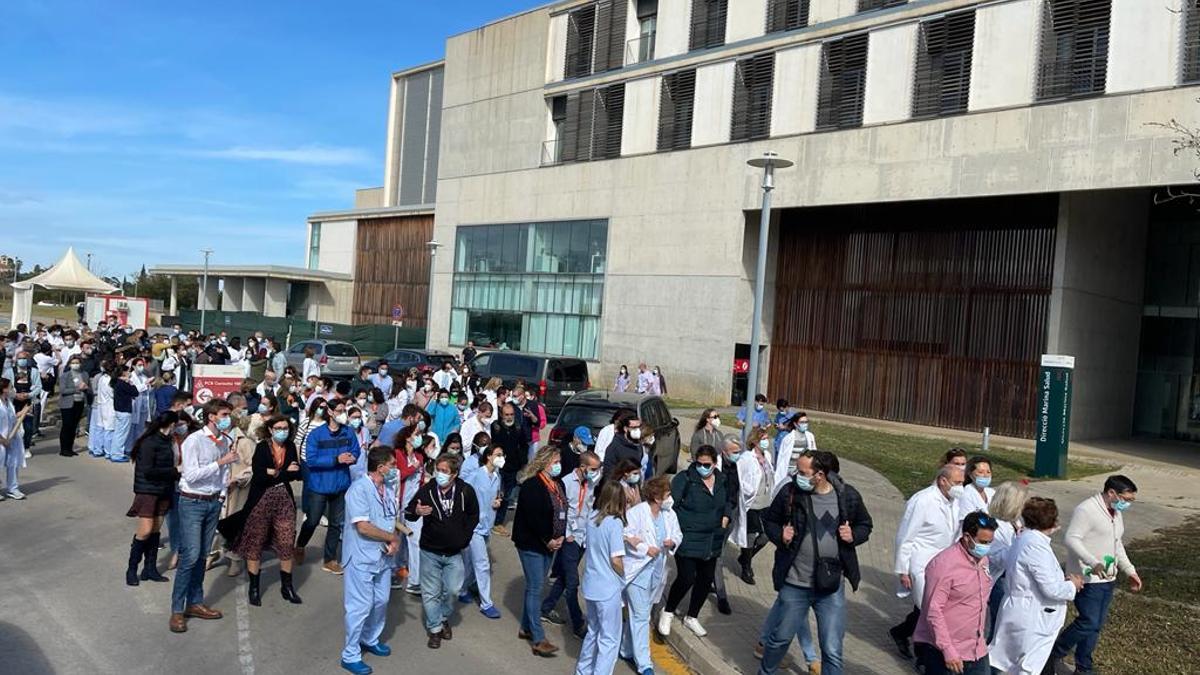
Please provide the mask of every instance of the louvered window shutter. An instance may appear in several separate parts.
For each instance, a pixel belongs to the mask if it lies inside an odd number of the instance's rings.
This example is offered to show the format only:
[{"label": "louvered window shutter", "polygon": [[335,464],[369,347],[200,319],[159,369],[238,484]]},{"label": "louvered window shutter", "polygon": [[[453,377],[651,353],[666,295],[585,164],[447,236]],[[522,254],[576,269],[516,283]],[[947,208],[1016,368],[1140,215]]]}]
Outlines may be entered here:
[{"label": "louvered window shutter", "polygon": [[770,133],[771,105],[774,53],[768,53],[737,61],[734,85],[733,106],[731,124],[731,141],[767,138]]},{"label": "louvered window shutter", "polygon": [[573,162],[579,158],[578,148],[580,133],[580,93],[571,93],[566,96],[565,112],[561,135],[558,141],[558,157],[561,162]]},{"label": "louvered window shutter", "polygon": [[596,15],[597,8],[595,4],[569,12],[568,23],[566,56],[564,77],[569,79],[588,75],[592,73],[593,49],[595,41]]},{"label": "louvered window shutter", "polygon": [[1185,84],[1200,82],[1200,0],[1184,0],[1184,33],[1182,42],[1181,71],[1181,82]]},{"label": "louvered window shutter", "polygon": [[578,116],[580,129],[577,146],[577,161],[588,161],[592,159],[593,138],[595,133],[595,108],[596,90],[585,90],[579,93],[579,112]]},{"label": "louvered window shutter", "polygon": [[626,0],[602,0],[594,7],[595,15],[595,52],[591,71],[595,73],[621,68],[624,64],[627,5]]},{"label": "louvered window shutter", "polygon": [[1037,88],[1039,101],[1087,96],[1103,93],[1105,89],[1111,16],[1111,0],[1046,0],[1044,6]]},{"label": "louvered window shutter", "polygon": [[595,101],[595,135],[593,142],[592,159],[600,159],[615,158],[620,156],[623,120],[624,84],[622,83],[596,90]]},{"label": "louvered window shutter", "polygon": [[913,117],[917,118],[956,114],[967,111],[970,85],[975,14],[973,10],[944,16],[920,24],[916,62],[914,73]]},{"label": "louvered window shutter", "polygon": [[859,0],[858,7],[858,13],[900,6],[906,4],[908,0]]},{"label": "louvered window shutter", "polygon": [[861,126],[865,86],[868,39],[867,34],[859,34],[824,43],[822,50],[822,66],[818,92],[818,113],[817,130],[826,130]]},{"label": "louvered window shutter", "polygon": [[659,124],[658,147],[659,151],[685,149],[690,147],[694,103],[695,81],[695,70],[688,70],[663,76]]},{"label": "louvered window shutter", "polygon": [[689,42],[689,51],[724,45],[727,13],[727,0],[692,0],[691,30]]},{"label": "louvered window shutter", "polygon": [[808,25],[810,0],[768,0],[766,33],[771,33],[798,29]]}]

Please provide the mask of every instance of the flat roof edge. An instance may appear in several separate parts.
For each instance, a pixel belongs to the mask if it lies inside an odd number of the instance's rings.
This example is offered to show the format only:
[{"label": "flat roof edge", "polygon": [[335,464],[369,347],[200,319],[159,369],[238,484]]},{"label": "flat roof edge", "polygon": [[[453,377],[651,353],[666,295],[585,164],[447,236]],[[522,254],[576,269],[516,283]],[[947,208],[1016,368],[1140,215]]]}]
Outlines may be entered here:
[{"label": "flat roof edge", "polygon": [[423,205],[353,209],[319,212],[314,213],[307,217],[308,223],[336,220],[347,220],[363,218],[373,218],[395,216],[420,215],[433,215],[435,210],[434,204]]}]

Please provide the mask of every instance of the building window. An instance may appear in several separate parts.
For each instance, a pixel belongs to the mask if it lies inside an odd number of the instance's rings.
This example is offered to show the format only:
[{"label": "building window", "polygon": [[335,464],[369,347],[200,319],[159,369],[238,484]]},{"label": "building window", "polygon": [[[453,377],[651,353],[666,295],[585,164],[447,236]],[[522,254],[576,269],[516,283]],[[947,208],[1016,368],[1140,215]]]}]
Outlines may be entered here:
[{"label": "building window", "polygon": [[913,117],[918,118],[956,114],[968,110],[975,16],[974,10],[945,16],[920,23],[914,81]]},{"label": "building window", "polygon": [[313,222],[310,227],[309,257],[308,264],[308,269],[318,269],[321,233],[321,228],[322,224],[319,222]]},{"label": "building window", "polygon": [[1043,7],[1043,21],[1041,35],[1041,50],[1037,86],[1038,100],[1051,100],[1087,96],[1105,93],[1111,11],[1111,0],[1047,0]]},{"label": "building window", "polygon": [[568,79],[590,75],[593,61],[596,20],[596,5],[589,5],[570,12],[568,16],[567,29],[565,67],[564,77]]},{"label": "building window", "polygon": [[[554,161],[546,163],[573,162],[620,157],[623,121],[624,83],[601,88],[585,90],[566,95],[562,107],[562,121],[560,126],[558,120],[554,118],[556,137],[554,147],[543,154],[543,160],[552,157]],[[551,98],[552,116],[557,103]]]},{"label": "building window", "polygon": [[768,0],[766,27],[765,31],[767,34],[798,29],[808,25],[809,10],[810,0]]},{"label": "building window", "polygon": [[599,2],[575,9],[568,14],[567,37],[564,78],[569,79],[620,68],[624,65],[626,9],[627,0],[603,0]]},{"label": "building window", "polygon": [[900,6],[906,4],[909,0],[859,0],[858,5],[858,13],[883,9]]},{"label": "building window", "polygon": [[554,96],[549,100],[551,119],[553,130],[553,136],[551,140],[547,141],[544,149],[542,162],[544,165],[557,164],[562,161],[562,146],[566,127],[567,103],[567,95]]},{"label": "building window", "polygon": [[696,74],[695,69],[663,75],[662,82],[657,147],[660,152],[690,148],[694,107],[695,82]]},{"label": "building window", "polygon": [[455,268],[451,303],[450,344],[461,345],[470,339],[480,346],[597,359],[607,245],[607,221],[591,220],[459,227],[456,239]]},{"label": "building window", "polygon": [[689,50],[698,50],[724,45],[725,39],[727,8],[727,0],[693,0],[690,30]]},{"label": "building window", "polygon": [[657,25],[658,0],[637,0],[638,37],[630,41],[627,47],[626,62],[631,64],[649,61],[654,59]]},{"label": "building window", "polygon": [[1183,7],[1184,12],[1181,69],[1181,82],[1185,84],[1200,82],[1200,0],[1185,0]]},{"label": "building window", "polygon": [[735,141],[761,139],[769,137],[770,133],[774,53],[767,53],[737,61],[736,66],[732,107],[731,132],[731,140]]},{"label": "building window", "polygon": [[826,130],[857,127],[861,126],[864,100],[868,42],[868,34],[859,34],[824,43],[822,47],[822,61],[818,95],[817,130]]}]

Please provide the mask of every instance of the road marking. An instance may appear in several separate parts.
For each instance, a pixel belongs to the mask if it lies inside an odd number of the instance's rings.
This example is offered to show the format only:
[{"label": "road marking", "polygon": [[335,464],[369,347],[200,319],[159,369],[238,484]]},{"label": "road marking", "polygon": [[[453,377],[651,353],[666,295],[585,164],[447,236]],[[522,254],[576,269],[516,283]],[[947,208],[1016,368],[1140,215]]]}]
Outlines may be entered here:
[{"label": "road marking", "polygon": [[690,675],[693,671],[686,665],[675,651],[659,637],[651,626],[652,633],[650,643],[651,654],[656,673],[664,673],[668,675]]},{"label": "road marking", "polygon": [[253,655],[253,649],[250,637],[250,615],[246,589],[247,583],[244,576],[239,576],[236,593],[236,616],[238,640],[238,655],[243,675],[253,675],[255,671]]}]

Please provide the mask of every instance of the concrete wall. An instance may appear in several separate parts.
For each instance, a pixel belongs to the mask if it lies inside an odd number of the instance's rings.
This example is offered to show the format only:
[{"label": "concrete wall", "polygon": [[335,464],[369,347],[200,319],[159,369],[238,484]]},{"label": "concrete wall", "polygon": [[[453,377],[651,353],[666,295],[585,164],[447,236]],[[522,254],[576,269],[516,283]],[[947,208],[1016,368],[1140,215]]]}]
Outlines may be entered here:
[{"label": "concrete wall", "polygon": [[352,312],[354,287],[353,282],[333,281],[328,281],[321,283],[310,283],[309,304],[306,319],[325,323],[352,324]]},{"label": "concrete wall", "polygon": [[288,287],[288,282],[284,280],[271,278],[266,280],[264,290],[264,298],[262,311],[265,316],[272,317],[285,317],[287,313]]},{"label": "concrete wall", "polygon": [[655,53],[656,59],[687,53],[690,34],[690,24],[692,0],[660,0],[658,5],[657,26]]},{"label": "concrete wall", "polygon": [[857,0],[810,0],[809,25],[814,25],[833,20],[854,15],[857,11]]},{"label": "concrete wall", "polygon": [[1111,93],[1170,86],[1178,81],[1182,31],[1182,15],[1178,8],[1183,3],[1173,2],[1156,2],[1144,0],[1112,0],[1111,29],[1106,90]]},{"label": "concrete wall", "polygon": [[818,43],[777,52],[774,71],[771,128],[772,137],[812,132],[815,128],[817,105],[817,86],[808,86],[819,81],[821,62],[821,47]]},{"label": "concrete wall", "polygon": [[911,116],[914,58],[917,41],[918,24],[914,22],[870,32],[869,37],[867,74],[863,115],[863,124],[871,124],[904,120]]},{"label": "concrete wall", "polygon": [[380,208],[385,206],[384,197],[384,188],[380,187],[370,188],[359,189],[355,191],[355,201],[354,205],[355,209],[359,209]]},{"label": "concrete wall", "polygon": [[693,147],[722,143],[726,143],[730,140],[733,90],[736,67],[735,62],[727,61],[703,66],[697,69],[695,85],[693,123],[691,142]]},{"label": "concrete wall", "polygon": [[549,22],[549,32],[547,48],[546,71],[546,83],[561,81],[564,77],[565,71],[565,56],[568,26],[568,13],[563,13],[550,17]]},{"label": "concrete wall", "polygon": [[654,152],[657,147],[658,120],[661,91],[661,77],[653,77],[632,81],[626,84],[624,96],[624,114],[622,134],[621,155],[627,155]]},{"label": "concrete wall", "polygon": [[242,311],[257,312],[263,312],[264,308],[265,284],[265,279],[261,278],[244,278],[243,283],[242,298],[241,303]]},{"label": "concrete wall", "polygon": [[[223,277],[222,284],[221,311],[230,312],[242,311],[242,306],[244,282],[244,278],[240,277]],[[210,283],[213,281],[210,275]]]},{"label": "concrete wall", "polygon": [[317,270],[345,273],[353,275],[355,271],[357,224],[357,220],[322,221]]},{"label": "concrete wall", "polygon": [[767,0],[728,0],[725,43],[731,43],[764,35],[767,9]]},{"label": "concrete wall", "polygon": [[206,311],[217,311],[220,307],[221,292],[219,287],[220,283],[217,277],[210,275],[207,281],[207,289],[201,277],[197,279],[198,285],[198,305],[197,309],[202,309]]},{"label": "concrete wall", "polygon": [[971,82],[968,106],[971,111],[1029,104],[1033,99],[1034,77],[1038,55],[1038,32],[1042,3],[1038,0],[1019,0],[1009,3],[982,7],[977,10],[973,48]]},{"label": "concrete wall", "polygon": [[1147,190],[1064,193],[1061,199],[1055,254],[1055,268],[1046,346],[1047,353],[1074,355],[1076,360],[1071,426],[1072,440],[1124,436],[1131,432],[1142,312],[1146,238],[1150,196]]}]

